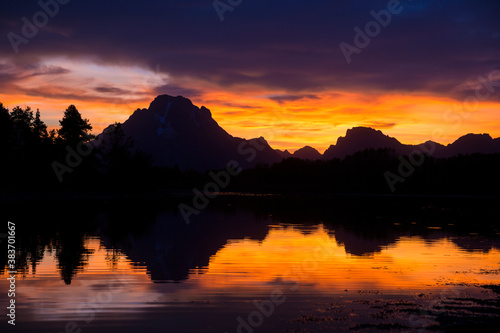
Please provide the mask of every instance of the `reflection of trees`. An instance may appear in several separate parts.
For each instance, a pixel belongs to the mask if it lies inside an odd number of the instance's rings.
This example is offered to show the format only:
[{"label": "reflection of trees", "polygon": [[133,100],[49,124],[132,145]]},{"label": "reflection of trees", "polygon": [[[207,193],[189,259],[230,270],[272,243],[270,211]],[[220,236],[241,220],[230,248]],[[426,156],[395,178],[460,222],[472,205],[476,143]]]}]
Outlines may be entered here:
[{"label": "reflection of trees", "polygon": [[[361,256],[370,255],[395,242],[402,236],[420,236],[426,240],[449,238],[463,249],[470,251],[487,251],[500,248],[498,237],[491,237],[492,233],[498,233],[498,224],[492,219],[497,205],[493,199],[463,199],[366,197],[278,196],[265,198],[249,198],[221,197],[211,202],[211,207],[198,216],[193,217],[192,224],[186,225],[174,204],[161,210],[158,203],[129,205],[124,210],[122,202],[83,211],[80,206],[64,208],[71,212],[78,211],[83,213],[71,215],[71,224],[67,220],[67,214],[53,216],[54,209],[43,208],[52,215],[46,215],[39,209],[28,210],[16,209],[29,216],[17,217],[17,221],[53,221],[51,225],[25,222],[16,224],[17,272],[25,277],[31,270],[35,275],[39,263],[45,255],[56,259],[60,277],[67,285],[87,264],[91,253],[86,246],[86,237],[98,226],[99,233],[107,250],[106,259],[109,269],[116,269],[122,255],[137,263],[146,264],[153,280],[158,281],[180,281],[188,278],[190,270],[197,267],[206,267],[214,254],[230,240],[247,238],[262,240],[266,237],[270,224],[285,223],[306,235],[320,223],[330,232],[330,236],[343,245],[348,253]],[[7,258],[5,250],[0,256],[0,273],[4,274]],[[474,238],[468,234],[472,231],[481,235]],[[3,238],[0,246],[4,247],[7,240]],[[428,226],[443,228],[437,231]]]},{"label": "reflection of trees", "polygon": [[[54,258],[57,264],[57,268],[62,279],[66,284],[70,284],[75,274],[85,266],[91,252],[85,247],[86,237],[94,226],[91,222],[96,220],[96,210],[90,209],[83,209],[80,201],[68,201],[61,207],[61,203],[49,200],[34,200],[36,201],[16,202],[2,208],[2,213],[7,214],[8,220],[16,222],[16,269],[19,276],[26,277],[31,272],[34,277],[37,272],[39,264],[45,257]],[[0,253],[0,273],[4,274],[6,270],[7,258],[7,251]],[[0,246],[4,247],[8,239],[0,239]]]},{"label": "reflection of trees", "polygon": [[[84,233],[72,232],[62,234],[55,238],[44,233],[30,232],[23,231],[18,232],[24,237],[18,237],[16,247],[16,270],[20,276],[26,277],[29,273],[31,268],[32,275],[35,276],[38,264],[43,258],[46,250],[50,256],[55,251],[54,255],[58,262],[57,266],[60,271],[61,277],[66,284],[70,284],[77,271],[80,271],[87,265],[89,257],[92,252],[85,247],[86,238]],[[0,274],[4,274],[7,267],[7,255],[0,257]],[[112,263],[118,260],[118,252],[113,255],[117,257],[111,259]]]},{"label": "reflection of trees", "polygon": [[29,250],[27,251],[28,253],[29,262],[31,262],[32,275],[35,276],[36,274],[36,270],[37,264],[43,260],[44,254],[45,249],[47,245],[38,243],[31,246]]},{"label": "reflection of trees", "polygon": [[73,277],[77,271],[81,271],[88,263],[89,255],[93,253],[85,247],[85,238],[83,234],[72,233],[63,235],[58,239],[56,246],[56,251],[55,256],[58,262],[58,268],[60,271],[61,276],[65,284],[70,284]]},{"label": "reflection of trees", "polygon": [[[33,276],[36,274],[36,269],[39,262],[43,260],[44,256],[44,252],[47,247],[50,247],[50,238],[40,235],[29,233],[24,233],[23,231],[22,237],[16,237],[16,270],[20,276],[26,277],[31,269]],[[7,252],[5,252],[5,256],[3,255],[0,256],[0,274],[4,274],[7,269]],[[6,238],[5,241],[0,242],[0,246],[6,243]]]},{"label": "reflection of trees", "polygon": [[115,271],[117,269],[119,260],[122,255],[119,249],[113,248],[111,249],[107,249],[106,252],[105,259],[111,270]]}]

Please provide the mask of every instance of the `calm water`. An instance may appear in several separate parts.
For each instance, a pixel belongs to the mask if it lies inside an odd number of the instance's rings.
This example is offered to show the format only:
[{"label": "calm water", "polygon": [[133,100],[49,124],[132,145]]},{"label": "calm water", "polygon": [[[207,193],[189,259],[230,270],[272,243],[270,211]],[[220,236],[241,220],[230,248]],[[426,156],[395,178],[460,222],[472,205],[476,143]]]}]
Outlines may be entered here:
[{"label": "calm water", "polygon": [[[112,331],[225,332],[276,331],[288,325],[296,325],[297,320],[327,304],[337,304],[341,308],[366,296],[418,298],[425,294],[427,302],[446,293],[470,286],[500,284],[500,249],[498,235],[498,221],[466,224],[467,215],[460,204],[433,206],[426,203],[398,209],[365,203],[366,212],[357,200],[328,207],[303,203],[253,199],[243,204],[225,198],[186,225],[173,205],[163,209],[116,204],[82,209],[70,209],[51,226],[45,223],[34,223],[21,213],[17,221],[18,273],[16,290],[17,318],[16,331],[64,332],[69,331],[107,332]],[[267,304],[274,299],[272,315],[253,318],[255,325],[242,328],[239,316],[247,323],[257,304]],[[349,329],[344,320],[329,323],[328,329]],[[0,290],[8,291],[7,272],[2,270]],[[7,304],[7,292],[1,292],[0,303]],[[307,324],[299,329],[315,331],[314,327]],[[0,329],[13,330],[2,321]]]}]

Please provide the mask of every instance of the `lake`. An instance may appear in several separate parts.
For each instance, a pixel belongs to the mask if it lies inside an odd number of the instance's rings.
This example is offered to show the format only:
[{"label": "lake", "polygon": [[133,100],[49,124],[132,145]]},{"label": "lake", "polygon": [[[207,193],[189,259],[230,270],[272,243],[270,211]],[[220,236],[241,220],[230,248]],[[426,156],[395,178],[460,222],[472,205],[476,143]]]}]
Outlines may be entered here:
[{"label": "lake", "polygon": [[[494,198],[345,197],[227,195],[213,200],[208,207],[186,224],[177,208],[179,202],[189,203],[189,199],[81,201],[77,203],[68,200],[57,205],[48,203],[13,203],[2,207],[7,217],[16,224],[16,324],[15,329],[3,318],[0,329],[19,332],[277,332],[366,331],[449,331],[458,326],[489,324],[499,320],[498,287],[500,283],[500,228]],[[1,269],[0,304],[8,304],[7,292],[9,288],[7,269]]]}]

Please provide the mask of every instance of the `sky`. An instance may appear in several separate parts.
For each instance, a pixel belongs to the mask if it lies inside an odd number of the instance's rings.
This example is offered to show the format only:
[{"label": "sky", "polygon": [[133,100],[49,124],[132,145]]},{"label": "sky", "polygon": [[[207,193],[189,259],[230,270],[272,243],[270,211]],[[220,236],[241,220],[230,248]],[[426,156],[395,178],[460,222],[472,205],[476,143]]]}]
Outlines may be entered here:
[{"label": "sky", "polygon": [[39,108],[43,119],[51,128],[56,128],[66,108],[73,103],[93,126],[95,135],[115,121],[124,122],[136,108],[146,108],[158,94],[188,97],[196,105],[209,107],[215,120],[232,135],[247,138],[264,136],[273,148],[295,150],[308,144],[323,152],[350,128],[357,126],[373,127],[406,143],[416,144],[430,139],[445,144],[467,133],[488,133],[496,139],[500,134],[500,1],[433,0],[367,0],[305,1],[286,0],[152,0],[148,1],[40,0],[2,0],[0,9],[0,101],[10,109],[17,105]]}]

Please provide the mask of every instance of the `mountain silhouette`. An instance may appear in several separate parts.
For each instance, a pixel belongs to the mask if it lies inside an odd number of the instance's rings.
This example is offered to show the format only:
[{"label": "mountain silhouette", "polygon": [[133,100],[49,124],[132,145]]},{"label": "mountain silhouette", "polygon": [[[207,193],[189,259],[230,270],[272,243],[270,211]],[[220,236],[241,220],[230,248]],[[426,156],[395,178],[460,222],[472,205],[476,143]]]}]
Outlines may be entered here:
[{"label": "mountain silhouette", "polygon": [[485,154],[496,153],[500,153],[500,137],[495,140],[488,134],[468,134],[461,137],[457,140],[451,144],[447,146],[444,153],[444,157],[449,157],[461,154],[466,154],[481,153]]},{"label": "mountain silhouette", "polygon": [[275,152],[283,159],[292,157],[293,155],[287,150],[282,151],[278,149],[275,149]]},{"label": "mountain silhouette", "polygon": [[[201,171],[225,168],[229,161],[234,160],[244,167],[250,167],[259,163],[271,164],[280,160],[280,156],[276,153],[262,137],[257,139],[247,140],[231,136],[223,129],[218,124],[212,117],[210,110],[204,107],[198,108],[188,99],[181,96],[174,97],[167,95],[159,95],[150,105],[148,109],[137,109],[123,124],[122,128],[125,134],[133,140],[135,148],[147,154],[151,157],[153,165],[172,167],[176,165],[182,169],[191,169]],[[107,129],[101,135],[107,135]]]},{"label": "mountain silhouette", "polygon": [[487,154],[496,153],[500,153],[500,138],[492,139],[490,135],[486,134],[468,134],[459,138],[454,142],[446,146],[440,144],[432,141],[428,141],[424,143],[416,145],[408,145],[400,143],[397,139],[383,134],[381,131],[366,127],[357,127],[347,130],[345,137],[339,137],[337,141],[336,145],[331,145],[323,154],[323,159],[342,158],[367,149],[381,149],[386,148],[394,150],[397,154],[408,155],[415,151],[429,152],[433,157],[442,158],[478,153]]},{"label": "mountain silhouette", "polygon": [[336,145],[331,145],[323,154],[324,159],[341,158],[341,159],[345,157],[367,149],[374,149],[387,148],[392,149],[401,154],[407,154],[411,152],[411,148],[409,146],[401,144],[397,139],[384,135],[381,131],[366,127],[356,127],[347,130],[345,137],[339,137],[337,141]]},{"label": "mountain silhouette", "polygon": [[[404,144],[378,130],[367,127],[355,127],[347,130],[346,135],[338,138],[336,144],[331,146],[322,154],[310,146],[305,146],[292,154],[287,150],[283,151],[271,148],[263,137],[248,140],[230,135],[213,119],[210,110],[203,106],[199,108],[188,99],[181,96],[160,95],[153,100],[148,109],[138,109],[121,125],[125,135],[131,138],[136,149],[149,155],[154,166],[178,167],[184,170],[190,169],[200,171],[225,168],[228,162],[234,160],[243,168],[250,168],[260,164],[273,164],[290,157],[311,160],[342,158],[369,149],[390,149],[401,155],[408,155],[415,151],[426,152],[437,158],[443,158],[476,153],[500,153],[500,138],[494,139],[489,134],[467,134],[447,146],[431,141],[416,145]],[[111,125],[99,135],[106,136],[110,131]]]},{"label": "mountain silhouette", "polygon": [[323,157],[321,153],[320,153],[315,149],[309,146],[306,146],[294,152],[293,157],[303,159],[311,160],[315,160],[322,159]]}]

